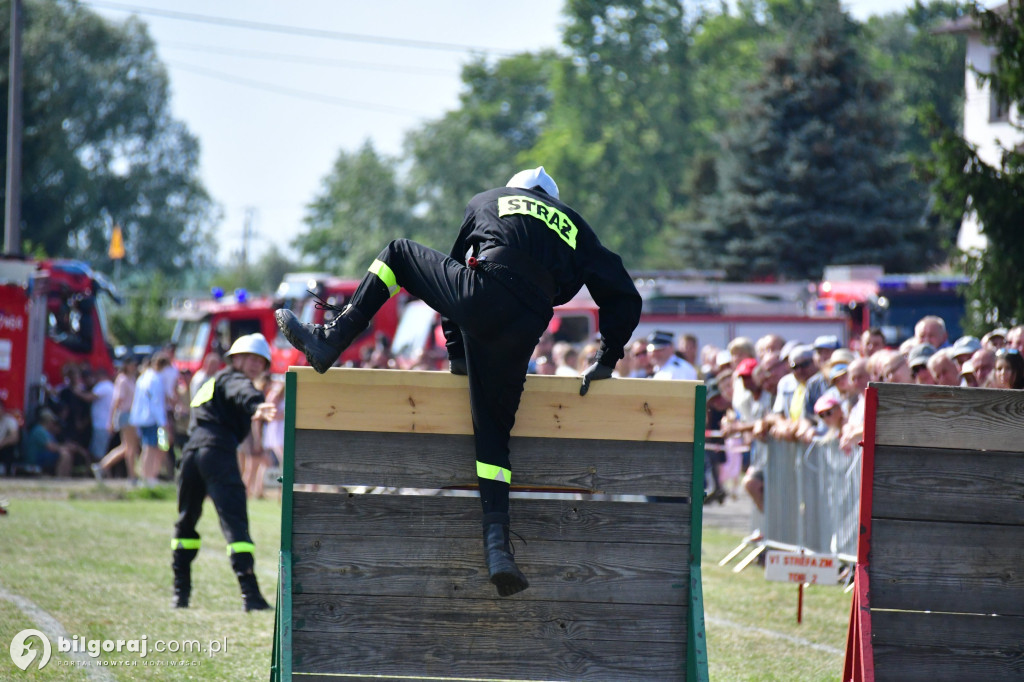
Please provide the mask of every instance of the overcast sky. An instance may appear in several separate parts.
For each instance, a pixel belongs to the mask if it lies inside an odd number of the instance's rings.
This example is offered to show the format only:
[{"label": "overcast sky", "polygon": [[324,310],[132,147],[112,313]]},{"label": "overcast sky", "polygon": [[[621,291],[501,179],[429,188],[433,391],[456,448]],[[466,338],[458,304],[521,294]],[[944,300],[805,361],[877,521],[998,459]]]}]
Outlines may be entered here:
[{"label": "overcast sky", "polygon": [[[256,237],[249,246],[253,258],[272,247],[282,249],[303,229],[302,217],[341,150],[355,151],[368,139],[380,153],[400,155],[404,134],[458,106],[460,68],[473,52],[496,56],[560,46],[562,3],[551,0],[519,0],[513,5],[475,0],[381,0],[377,2],[326,0],[82,0],[85,5],[118,22],[135,12],[147,24],[170,74],[173,112],[201,142],[201,178],[224,214],[218,230],[222,258],[240,249],[247,214]],[[854,0],[843,3],[857,19],[903,8],[910,0]]]}]

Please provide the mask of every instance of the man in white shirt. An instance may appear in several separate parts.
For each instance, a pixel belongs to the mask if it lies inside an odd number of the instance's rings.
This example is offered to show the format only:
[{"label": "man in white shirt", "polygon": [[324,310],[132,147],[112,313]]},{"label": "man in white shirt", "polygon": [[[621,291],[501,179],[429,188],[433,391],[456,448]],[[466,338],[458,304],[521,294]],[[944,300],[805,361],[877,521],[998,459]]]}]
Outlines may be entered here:
[{"label": "man in white shirt", "polygon": [[110,425],[113,400],[114,385],[107,370],[100,368],[94,371],[90,380],[92,384],[90,391],[92,434],[90,445],[90,453],[97,463],[106,455],[111,435]]},{"label": "man in white shirt", "polygon": [[149,364],[137,381],[129,421],[138,431],[142,447],[141,474],[147,486],[155,486],[161,466],[162,450],[159,446],[159,430],[167,428],[166,393],[160,372],[168,366],[169,361],[166,355],[158,353],[151,359]]},{"label": "man in white shirt", "polygon": [[680,380],[697,380],[698,374],[694,366],[676,354],[674,348],[674,336],[671,332],[661,331],[654,331],[648,337],[648,344],[647,348],[651,363],[656,368],[652,378],[657,379]]}]

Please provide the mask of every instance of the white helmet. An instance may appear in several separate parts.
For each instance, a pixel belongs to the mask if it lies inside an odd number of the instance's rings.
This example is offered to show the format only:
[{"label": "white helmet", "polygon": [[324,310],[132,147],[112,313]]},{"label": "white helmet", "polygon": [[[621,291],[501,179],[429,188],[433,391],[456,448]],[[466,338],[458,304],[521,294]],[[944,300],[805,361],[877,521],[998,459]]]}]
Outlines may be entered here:
[{"label": "white helmet", "polygon": [[558,188],[555,182],[546,172],[543,166],[536,167],[538,168],[524,170],[517,173],[507,182],[506,187],[514,187],[518,188],[531,189],[538,186],[549,195],[557,199],[559,196]]},{"label": "white helmet", "polygon": [[235,355],[248,353],[257,355],[265,359],[268,363],[272,362],[269,344],[263,335],[259,333],[254,333],[239,337],[232,345],[226,355],[229,357]]}]

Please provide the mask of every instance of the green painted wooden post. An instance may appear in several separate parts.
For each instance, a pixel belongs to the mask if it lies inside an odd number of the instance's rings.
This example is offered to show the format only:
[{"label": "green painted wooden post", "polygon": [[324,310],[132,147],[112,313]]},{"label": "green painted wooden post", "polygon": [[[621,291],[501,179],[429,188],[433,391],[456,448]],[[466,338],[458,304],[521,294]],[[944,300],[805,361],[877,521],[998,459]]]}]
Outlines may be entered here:
[{"label": "green painted wooden post", "polygon": [[292,593],[291,564],[293,512],[294,463],[296,400],[296,374],[290,370],[285,376],[285,437],[282,470],[283,477],[282,486],[281,548],[279,559],[279,578],[277,594],[272,672],[271,679],[275,682],[289,682],[292,677]]},{"label": "green painted wooden post", "polygon": [[696,398],[694,410],[693,463],[691,502],[690,586],[689,621],[687,631],[687,680],[695,682],[708,682],[708,660],[702,589],[701,560],[705,454],[706,404],[706,387],[701,385],[696,387]]}]

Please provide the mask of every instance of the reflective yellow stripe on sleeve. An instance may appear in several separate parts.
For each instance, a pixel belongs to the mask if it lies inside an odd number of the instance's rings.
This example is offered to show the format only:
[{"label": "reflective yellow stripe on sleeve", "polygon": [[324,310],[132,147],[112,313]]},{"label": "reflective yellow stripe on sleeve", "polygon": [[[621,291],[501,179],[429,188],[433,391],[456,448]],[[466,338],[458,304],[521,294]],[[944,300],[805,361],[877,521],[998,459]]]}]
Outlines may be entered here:
[{"label": "reflective yellow stripe on sleeve", "polygon": [[391,268],[385,263],[376,258],[371,264],[368,271],[376,275],[384,284],[388,288],[390,296],[397,294],[400,288],[397,282],[397,278]]},{"label": "reflective yellow stripe on sleeve", "polygon": [[476,464],[478,478],[503,482],[510,485],[511,479],[511,470],[477,461]]},{"label": "reflective yellow stripe on sleeve", "polygon": [[201,540],[197,538],[173,538],[171,545],[172,550],[199,550],[201,545]]},{"label": "reflective yellow stripe on sleeve", "polygon": [[190,403],[190,407],[197,407],[211,400],[214,394],[215,378],[211,378],[204,383],[197,391],[195,395]]},{"label": "reflective yellow stripe on sleeve", "polygon": [[245,542],[236,542],[234,543],[230,543],[227,547],[227,552],[229,556],[233,554],[242,553],[254,553],[255,548],[253,543]]}]

